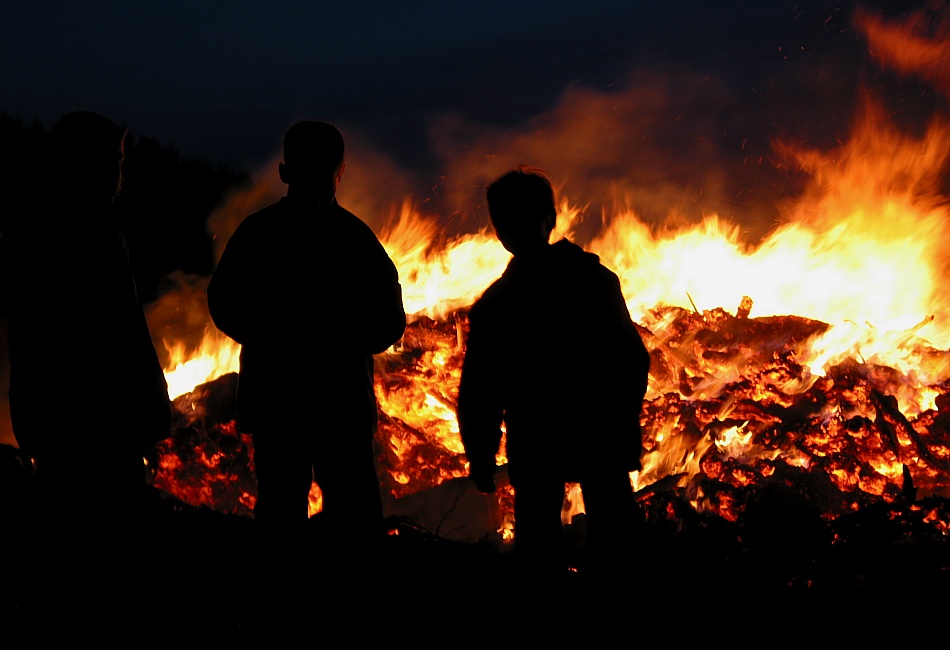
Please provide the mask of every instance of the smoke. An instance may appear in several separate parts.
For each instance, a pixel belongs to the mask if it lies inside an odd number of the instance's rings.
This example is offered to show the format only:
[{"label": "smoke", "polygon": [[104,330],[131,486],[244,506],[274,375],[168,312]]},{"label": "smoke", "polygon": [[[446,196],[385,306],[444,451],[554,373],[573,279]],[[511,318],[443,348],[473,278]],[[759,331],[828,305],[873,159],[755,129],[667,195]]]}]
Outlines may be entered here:
[{"label": "smoke", "polygon": [[915,76],[929,83],[946,98],[950,100],[950,8],[944,2],[936,2],[930,7],[913,13],[901,20],[887,21],[882,17],[861,6],[857,7],[854,16],[855,27],[867,37],[870,48],[870,54],[877,59],[886,67],[892,68],[902,74]]},{"label": "smoke", "polygon": [[229,192],[219,207],[213,210],[206,223],[207,230],[213,241],[214,257],[217,262],[230,236],[245,217],[277,200],[282,195],[283,187],[277,174],[279,157],[275,157],[272,161],[254,173],[248,183]]},{"label": "smoke", "polygon": [[[863,35],[874,64],[919,78],[950,97],[946,10],[940,5],[891,22],[860,8],[854,15],[855,34],[841,29],[833,55],[807,57],[810,49],[779,42],[754,88],[731,72],[669,64],[634,65],[627,78],[606,88],[570,83],[549,108],[514,125],[478,122],[463,112],[446,112],[432,119],[426,138],[437,168],[431,170],[407,169],[362,136],[358,126],[340,125],[347,140],[347,166],[339,192],[339,201],[381,234],[395,221],[405,203],[434,218],[447,237],[484,231],[489,222],[483,194],[489,181],[516,165],[533,164],[548,172],[560,197],[581,213],[573,228],[578,243],[587,244],[605,231],[614,215],[630,212],[652,229],[677,228],[715,216],[734,226],[743,243],[757,245],[789,223],[818,222],[812,206],[822,204],[822,215],[835,220],[855,198],[871,191],[904,196],[910,204],[935,206],[945,200],[947,130],[941,119],[946,110],[906,112],[920,138],[885,125],[894,113],[880,110],[881,97],[863,87],[865,72],[851,56]],[[278,199],[285,191],[277,176],[278,153],[246,185],[232,193],[207,221],[217,257],[242,218]],[[869,162],[885,163],[885,173],[871,169]],[[832,183],[840,189],[830,200],[825,195]],[[895,150],[907,154],[896,161]]]},{"label": "smoke", "polygon": [[473,124],[460,115],[447,115],[432,126],[431,138],[444,166],[452,207],[485,220],[481,197],[488,181],[518,164],[532,164],[545,170],[558,188],[560,197],[584,209],[587,233],[580,238],[590,238],[601,226],[602,217],[630,208],[652,225],[674,219],[698,222],[705,214],[731,211],[730,167],[737,155],[723,150],[732,142],[728,135],[733,129],[728,109],[739,100],[723,82],[698,76],[666,75],[656,72],[637,74],[621,89],[600,90],[579,86],[568,87],[551,110],[536,116],[521,128],[502,128]]},{"label": "smoke", "polygon": [[[632,209],[647,223],[698,222],[711,213],[738,220],[753,237],[761,236],[775,221],[780,194],[769,189],[783,186],[762,176],[777,173],[769,157],[769,133],[762,129],[751,133],[735,109],[743,100],[725,80],[704,76],[654,70],[632,74],[628,83],[601,90],[579,85],[567,86],[554,106],[513,128],[474,123],[459,113],[446,113],[433,120],[427,137],[440,167],[434,174],[404,169],[360,137],[355,129],[343,132],[347,138],[347,164],[338,200],[379,232],[397,216],[399,206],[407,200],[436,217],[448,236],[481,231],[489,224],[483,196],[489,180],[520,164],[533,164],[547,171],[560,196],[583,211],[576,231],[582,243],[594,237],[614,212]],[[284,192],[277,176],[277,155],[254,175],[253,182],[230,195],[208,220],[208,229],[215,240],[216,256],[242,218],[276,200]]]}]

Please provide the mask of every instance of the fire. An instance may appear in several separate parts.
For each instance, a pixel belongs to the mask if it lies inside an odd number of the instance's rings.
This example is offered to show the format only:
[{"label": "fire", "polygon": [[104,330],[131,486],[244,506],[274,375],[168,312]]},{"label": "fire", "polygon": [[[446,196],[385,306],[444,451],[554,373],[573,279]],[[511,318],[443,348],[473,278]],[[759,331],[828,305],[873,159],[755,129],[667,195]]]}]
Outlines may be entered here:
[{"label": "fire", "polygon": [[484,231],[458,238],[446,244],[440,240],[442,233],[437,219],[424,217],[414,210],[410,201],[402,205],[394,225],[382,235],[384,246],[399,270],[406,312],[414,316],[427,316],[440,321],[457,310],[471,305],[486,286],[486,281],[495,278],[504,270],[510,255],[497,241],[490,232]]},{"label": "fire", "polygon": [[[834,346],[839,354],[848,351],[847,345],[872,344],[872,332],[906,332],[936,314],[938,318],[915,332],[943,349],[950,343],[946,321],[947,299],[939,289],[947,259],[941,243],[947,235],[946,204],[938,192],[940,176],[950,154],[950,128],[935,123],[921,139],[891,131],[876,110],[870,107],[852,142],[831,153],[785,151],[814,173],[811,191],[797,204],[788,208],[789,220],[751,250],[739,242],[739,231],[716,216],[707,217],[699,228],[656,235],[630,212],[614,215],[603,235],[589,246],[621,275],[631,312],[639,319],[657,303],[704,309],[739,305],[744,295],[753,297],[756,316],[797,314],[832,324],[857,323],[868,328]],[[864,350],[865,358],[890,351],[890,340]]]},{"label": "fire", "polygon": [[164,372],[168,386],[169,396],[172,400],[193,390],[199,385],[213,380],[226,373],[239,371],[240,345],[216,330],[208,329],[197,348],[189,350],[182,341],[164,342],[169,359]]},{"label": "fire", "polygon": [[[776,140],[773,147],[785,166],[806,172],[812,181],[798,198],[783,207],[784,221],[755,245],[743,241],[740,227],[713,213],[691,226],[652,227],[631,208],[603,215],[604,229],[585,246],[619,274],[630,313],[640,327],[655,362],[643,415],[645,453],[642,470],[631,475],[632,486],[644,498],[664,484],[683,491],[692,507],[735,521],[741,514],[741,490],[775,475],[822,471],[841,495],[827,516],[858,507],[869,498],[893,499],[910,480],[925,493],[950,496],[950,448],[945,421],[950,403],[950,297],[944,290],[950,266],[945,244],[950,234],[950,201],[942,192],[950,158],[950,123],[939,114],[918,134],[896,128],[871,97],[864,98],[849,141],[830,151],[807,150]],[[376,390],[381,409],[379,462],[384,490],[395,499],[468,474],[454,411],[467,325],[466,309],[504,269],[510,257],[488,230],[448,237],[436,217],[420,213],[407,199],[380,235],[399,270],[410,324],[403,341],[378,357]],[[166,371],[174,398],[205,382],[237,370],[237,346],[209,332],[200,349],[188,357],[176,343],[167,344],[172,359]],[[555,237],[570,236],[585,207],[561,200]],[[565,491],[564,522],[583,510],[583,496],[574,484]],[[499,535],[511,539],[510,485],[498,492],[506,518]],[[893,40],[897,33],[862,13],[869,35]],[[319,487],[313,486],[311,512],[320,511]],[[933,515],[934,525],[946,530],[948,523]]]}]

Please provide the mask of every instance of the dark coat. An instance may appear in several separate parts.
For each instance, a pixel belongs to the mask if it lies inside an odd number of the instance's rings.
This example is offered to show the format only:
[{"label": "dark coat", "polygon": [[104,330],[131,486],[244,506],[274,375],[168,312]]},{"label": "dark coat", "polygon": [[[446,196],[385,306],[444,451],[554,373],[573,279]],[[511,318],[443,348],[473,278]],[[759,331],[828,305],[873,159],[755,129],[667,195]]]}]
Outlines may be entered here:
[{"label": "dark coat", "polygon": [[403,336],[406,320],[397,270],[371,228],[335,201],[315,212],[299,208],[287,197],[245,219],[230,238],[208,286],[208,304],[214,323],[223,332],[242,345],[238,393],[238,415],[241,429],[256,436],[278,417],[314,417],[330,423],[333,419],[372,433],[377,421],[372,355],[383,352]]},{"label": "dark coat", "polygon": [[44,214],[1,237],[0,250],[0,315],[8,320],[8,340],[11,368],[9,397],[13,431],[19,446],[30,453],[105,453],[119,447],[141,454],[152,444],[171,435],[171,406],[164,377],[137,292],[124,237],[110,219],[110,206],[80,211],[53,204],[51,209],[69,214]]},{"label": "dark coat", "polygon": [[469,311],[470,327],[459,390],[458,411],[460,430],[473,478],[493,471],[504,422],[509,473],[513,482],[524,476],[556,476],[565,481],[577,481],[600,469],[633,471],[640,468],[641,434],[639,421],[651,360],[625,305],[618,277],[599,262],[598,257],[563,239],[532,258],[514,257],[501,277],[491,285]]}]

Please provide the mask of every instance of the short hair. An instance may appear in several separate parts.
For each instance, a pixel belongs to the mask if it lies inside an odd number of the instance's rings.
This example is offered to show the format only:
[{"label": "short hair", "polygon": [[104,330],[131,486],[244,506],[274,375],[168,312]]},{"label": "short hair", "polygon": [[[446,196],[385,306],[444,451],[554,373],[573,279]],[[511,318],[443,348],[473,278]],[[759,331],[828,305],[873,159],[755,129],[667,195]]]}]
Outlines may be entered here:
[{"label": "short hair", "polygon": [[553,188],[545,173],[540,169],[522,166],[507,172],[488,185],[486,196],[490,219],[497,233],[501,236],[517,241],[521,241],[537,232],[537,226],[557,215]]},{"label": "short hair", "polygon": [[302,121],[296,123],[286,131],[283,142],[283,151],[284,163],[291,167],[302,167],[329,174],[336,170],[344,160],[344,139],[338,128],[330,123],[318,121]]}]

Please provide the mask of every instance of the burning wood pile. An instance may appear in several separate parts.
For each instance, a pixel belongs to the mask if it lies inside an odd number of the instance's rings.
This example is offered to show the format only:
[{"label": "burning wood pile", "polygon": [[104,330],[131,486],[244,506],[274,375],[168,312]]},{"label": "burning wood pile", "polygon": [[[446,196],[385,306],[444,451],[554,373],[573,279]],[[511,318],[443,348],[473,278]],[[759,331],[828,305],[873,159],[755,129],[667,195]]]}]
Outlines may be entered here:
[{"label": "burning wood pile", "polygon": [[[828,324],[797,316],[749,318],[740,307],[735,316],[721,309],[702,312],[659,306],[645,319],[653,328],[639,327],[653,359],[650,390],[644,405],[644,470],[631,477],[650,520],[672,530],[700,521],[721,520],[738,526],[776,490],[826,522],[881,506],[897,511],[917,533],[939,537],[950,531],[950,382],[915,388],[913,377],[897,369],[847,358],[816,377],[795,356],[802,346],[827,332]],[[467,320],[461,311],[442,321],[422,317],[411,324],[400,346],[379,358],[376,383],[382,411],[378,440],[380,482],[391,508],[401,499],[428,491],[468,474],[455,422],[454,409]],[[176,399],[177,434],[162,444],[154,485],[184,501],[232,514],[249,515],[255,496],[252,441],[238,432],[233,419],[235,375],[231,372]],[[905,416],[898,399],[925,389],[935,393],[934,407]],[[509,535],[512,521],[509,489],[501,489],[495,521],[502,528],[482,533]],[[566,494],[565,523],[583,509],[582,496],[572,489]],[[934,361],[948,362],[950,352],[928,351]]]}]

